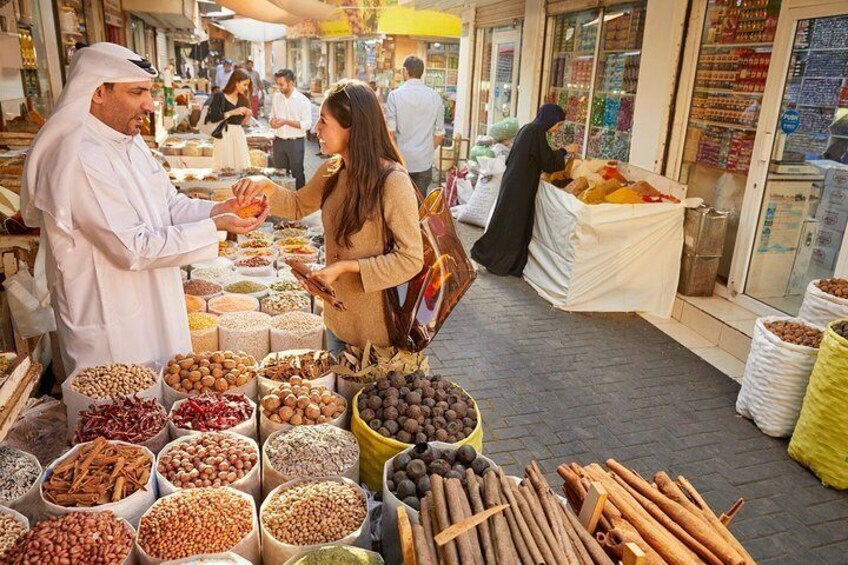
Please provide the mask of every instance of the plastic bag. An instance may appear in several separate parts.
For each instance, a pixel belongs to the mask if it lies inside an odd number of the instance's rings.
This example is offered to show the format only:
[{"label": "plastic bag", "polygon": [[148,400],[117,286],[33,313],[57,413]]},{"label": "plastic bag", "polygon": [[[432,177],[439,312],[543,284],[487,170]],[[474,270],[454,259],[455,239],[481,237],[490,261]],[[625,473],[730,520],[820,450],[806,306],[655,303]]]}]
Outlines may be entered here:
[{"label": "plastic bag", "polygon": [[826,485],[839,489],[848,489],[848,392],[848,339],[842,337],[833,330],[832,323],[826,330],[821,344],[817,361],[811,376],[798,420],[788,450],[790,457],[812,470]]},{"label": "plastic bag", "polygon": [[[243,478],[229,484],[228,487],[252,496],[256,502],[261,501],[261,490],[260,451],[256,441],[248,437],[228,431],[208,432],[203,435],[215,434],[232,436],[250,445],[251,452],[256,455],[256,463],[250,471]],[[176,445],[190,441],[195,441],[199,438],[194,434],[175,439],[167,444],[157,457],[156,464],[156,479],[159,492],[163,497],[183,489],[175,485],[158,471],[159,463]]]},{"label": "plastic bag", "polygon": [[488,158],[495,158],[495,153],[493,149],[489,146],[483,145],[476,145],[470,149],[469,154],[469,160],[475,162],[479,162],[479,159],[483,157]]},{"label": "plastic bag", "polygon": [[780,320],[801,321],[793,318],[766,317],[756,320],[750,351],[743,375],[741,388],[737,398],[736,409],[739,414],[754,421],[762,432],[773,437],[787,437],[791,435],[799,415],[807,385],[818,354],[818,349],[785,342],[765,327],[766,323]]},{"label": "plastic bag", "polygon": [[517,134],[519,130],[519,123],[517,118],[510,117],[504,119],[489,126],[487,132],[488,135],[498,142],[502,142],[514,138]]},{"label": "plastic bag", "polygon": [[[318,544],[307,546],[297,546],[278,541],[262,526],[262,554],[263,562],[273,564],[283,563],[293,557],[314,549],[331,544]],[[362,524],[355,530],[343,538],[333,541],[332,544],[352,545],[366,549],[371,549],[370,528],[370,512],[367,512]],[[278,493],[301,483],[319,480],[332,480],[353,485],[359,490],[363,497],[367,502],[368,496],[361,487],[349,479],[338,477],[328,477],[330,478],[302,479],[297,479],[284,484],[276,488],[267,496],[260,509],[260,523],[263,523],[263,515],[268,504]]]},{"label": "plastic bag", "polygon": [[3,285],[6,290],[7,299],[12,319],[17,333],[24,338],[30,338],[56,331],[57,327],[44,271],[44,242],[42,237],[42,243],[36,256],[33,276],[28,272],[26,264],[19,262],[19,271],[15,274],[7,277]]},{"label": "plastic bag", "polygon": [[840,318],[848,317],[848,299],[840,298],[823,291],[816,285],[821,281],[816,280],[809,282],[798,317],[803,320],[819,327],[825,327],[831,322]]},{"label": "plastic bag", "polygon": [[467,204],[473,194],[474,188],[470,180],[466,178],[458,178],[456,182],[456,188],[457,198],[460,205]]},{"label": "plastic bag", "polygon": [[151,471],[145,486],[127,497],[117,502],[88,507],[66,507],[51,503],[44,496],[42,485],[46,482],[51,475],[54,468],[91,442],[75,446],[65,455],[48,466],[38,484],[41,503],[47,516],[56,516],[74,512],[97,512],[109,510],[117,516],[126,520],[135,528],[137,528],[141,517],[153,504],[157,499],[156,468],[156,457],[149,449],[124,442],[112,441],[110,443],[141,448],[150,459]]},{"label": "plastic bag", "polygon": [[499,195],[502,177],[506,167],[504,157],[490,158],[482,157],[480,161],[480,174],[475,188],[466,207],[462,210],[457,219],[462,222],[486,228],[490,214],[494,207]]},{"label": "plastic bag", "polygon": [[33,454],[43,467],[62,455],[68,448],[66,440],[67,436],[67,421],[65,404],[58,400],[48,396],[44,396],[40,398],[30,398],[22,412],[12,426],[2,444],[11,447]]}]

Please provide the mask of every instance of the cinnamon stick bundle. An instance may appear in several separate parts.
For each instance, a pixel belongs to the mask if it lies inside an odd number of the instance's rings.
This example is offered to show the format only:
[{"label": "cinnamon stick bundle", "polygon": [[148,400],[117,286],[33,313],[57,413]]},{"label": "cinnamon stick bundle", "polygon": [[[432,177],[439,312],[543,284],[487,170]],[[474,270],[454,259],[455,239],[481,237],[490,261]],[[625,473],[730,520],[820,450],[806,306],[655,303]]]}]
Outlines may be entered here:
[{"label": "cinnamon stick bundle", "polygon": [[[508,523],[507,516],[512,510],[508,508],[503,514],[499,513],[491,517],[491,531],[494,541],[497,559],[496,563],[506,565],[517,565],[529,562],[529,554],[527,561],[519,557],[519,552],[516,547],[519,541],[513,537]],[[483,479],[483,496],[486,509],[502,504],[498,484],[495,472],[488,472]],[[525,546],[523,554],[527,552]]]},{"label": "cinnamon stick bundle", "polygon": [[[431,492],[433,495],[433,506],[436,520],[432,522],[435,529],[434,534],[442,531],[450,526],[450,520],[445,493],[445,486],[443,478],[438,475],[431,475]],[[438,548],[440,561],[448,565],[459,565],[459,556],[457,547],[454,541],[451,541]]]},{"label": "cinnamon stick bundle", "polygon": [[[480,479],[477,477],[472,469],[466,469],[466,483],[472,511],[475,515],[486,510],[481,494]],[[497,565],[497,560],[495,554],[495,548],[492,539],[488,521],[479,524],[479,532],[480,540],[484,554],[484,560],[487,565]]]}]

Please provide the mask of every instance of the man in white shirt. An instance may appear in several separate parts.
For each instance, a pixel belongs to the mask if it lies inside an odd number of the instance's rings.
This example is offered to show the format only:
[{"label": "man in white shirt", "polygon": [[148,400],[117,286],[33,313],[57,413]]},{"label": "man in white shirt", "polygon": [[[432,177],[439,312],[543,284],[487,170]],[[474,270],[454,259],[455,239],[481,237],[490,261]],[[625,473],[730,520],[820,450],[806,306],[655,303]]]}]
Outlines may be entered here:
[{"label": "man in white shirt", "polygon": [[144,116],[153,111],[152,87],[157,71],[150,63],[124,47],[106,42],[79,49],[71,60],[68,81],[51,116],[38,134],[26,162],[21,197],[22,212],[27,225],[41,228],[42,239],[39,252],[45,253],[46,272],[55,312],[61,353],[67,371],[113,362],[165,364],[173,355],[192,351],[179,266],[217,258],[220,229],[242,234],[257,228],[267,215],[267,205],[258,217],[245,220],[237,216],[238,204],[235,198],[217,204],[189,198],[178,192],[139,134]]},{"label": "man in white shirt", "polygon": [[219,64],[216,69],[215,83],[214,84],[223,90],[232,74],[234,71],[233,62],[229,59],[225,59],[222,64]]},{"label": "man in white shirt", "polygon": [[305,146],[305,137],[312,123],[312,112],[311,103],[307,97],[298,91],[295,85],[295,75],[291,69],[283,69],[275,73],[275,81],[279,90],[273,94],[270,125],[275,131],[275,137],[273,141],[273,159],[275,167],[290,170],[296,181],[296,188],[299,189],[305,185],[304,162]]},{"label": "man in white shirt", "polygon": [[410,176],[422,194],[426,195],[432,180],[432,171],[435,148],[439,146],[444,138],[444,102],[439,94],[425,85],[421,78],[424,72],[424,63],[420,58],[410,55],[404,60],[402,74],[405,82],[401,87],[389,93],[386,104],[386,121],[389,129],[393,134]]}]

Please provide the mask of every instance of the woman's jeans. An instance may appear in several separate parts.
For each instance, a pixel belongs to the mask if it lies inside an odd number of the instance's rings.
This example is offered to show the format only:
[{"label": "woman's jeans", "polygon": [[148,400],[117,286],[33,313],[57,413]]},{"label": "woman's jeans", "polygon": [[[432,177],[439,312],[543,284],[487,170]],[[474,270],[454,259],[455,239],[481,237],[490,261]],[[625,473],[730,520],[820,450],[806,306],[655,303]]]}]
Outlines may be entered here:
[{"label": "woman's jeans", "polygon": [[347,346],[347,344],[341,340],[329,329],[325,328],[326,340],[326,349],[337,358],[342,354]]}]

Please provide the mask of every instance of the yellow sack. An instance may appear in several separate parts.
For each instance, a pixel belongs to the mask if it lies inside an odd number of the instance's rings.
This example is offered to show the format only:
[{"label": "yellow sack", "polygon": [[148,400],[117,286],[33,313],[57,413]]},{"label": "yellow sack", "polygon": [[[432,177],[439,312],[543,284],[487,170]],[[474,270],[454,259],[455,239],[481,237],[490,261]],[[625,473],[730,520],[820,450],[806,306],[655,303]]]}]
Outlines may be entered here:
[{"label": "yellow sack", "polygon": [[628,187],[623,187],[606,196],[605,201],[609,203],[620,204],[640,204],[644,203],[641,195]]},{"label": "yellow sack", "polygon": [[821,344],[817,360],[808,385],[800,414],[788,450],[790,457],[813,471],[825,485],[839,489],[848,489],[848,392],[848,340],[837,334],[832,327],[835,323],[846,320],[838,320],[829,324]]},{"label": "yellow sack", "polygon": [[[385,462],[404,450],[409,448],[411,444],[406,444],[393,439],[384,437],[372,429],[361,419],[358,408],[358,399],[363,391],[359,391],[352,401],[353,415],[351,421],[351,430],[357,440],[360,450],[360,482],[365,482],[371,491],[378,492],[382,491],[382,481]],[[471,445],[478,453],[482,453],[483,438],[482,419],[477,402],[473,401],[477,415],[477,425],[470,435],[463,440],[452,445],[460,446],[465,445]]]}]

